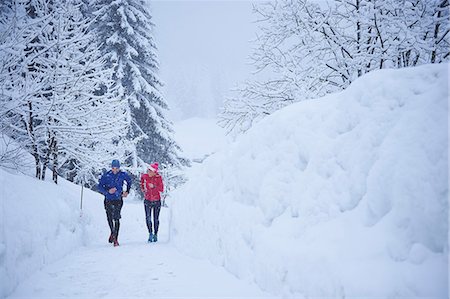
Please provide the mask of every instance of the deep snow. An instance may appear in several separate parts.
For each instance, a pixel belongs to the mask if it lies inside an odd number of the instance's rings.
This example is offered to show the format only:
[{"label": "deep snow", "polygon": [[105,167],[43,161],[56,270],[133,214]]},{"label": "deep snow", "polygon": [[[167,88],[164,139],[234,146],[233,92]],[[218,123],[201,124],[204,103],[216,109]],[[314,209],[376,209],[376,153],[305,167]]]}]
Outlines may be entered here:
[{"label": "deep snow", "polygon": [[[11,297],[132,297],[267,297],[255,284],[272,294],[289,298],[318,297],[415,297],[448,298],[448,90],[448,65],[438,65],[400,70],[384,70],[366,75],[343,92],[290,106],[266,118],[231,145],[209,120],[193,119],[180,124],[184,131],[179,137],[189,149],[190,156],[201,160],[210,154],[202,163],[197,163],[186,173],[190,181],[172,194],[168,200],[170,209],[163,209],[160,244],[147,244],[143,205],[129,197],[124,205],[119,249],[106,243],[108,232],[101,195],[85,189],[82,217],[79,210],[80,187],[61,179],[58,185],[0,169],[0,298],[15,290]],[[220,267],[212,266],[205,258],[233,273],[236,278]],[[186,258],[185,252],[196,258]],[[208,143],[209,135],[215,140]]]},{"label": "deep snow", "polygon": [[264,298],[269,297],[254,285],[250,285],[236,278],[222,268],[214,266],[208,261],[190,258],[182,254],[168,242],[169,209],[163,209],[161,213],[161,229],[158,243],[148,244],[142,203],[130,201],[124,203],[119,238],[121,245],[115,248],[106,242],[107,236],[106,230],[96,244],[81,248],[62,259],[47,266],[22,282],[17,289],[9,298],[95,298],[99,297],[118,298],[239,298],[253,297]]},{"label": "deep snow", "polygon": [[448,85],[448,65],[430,65],[409,69],[376,71],[357,80],[347,90],[318,99],[298,103],[282,109],[256,125],[233,144],[206,159],[203,164],[194,166],[188,173],[189,182],[173,193],[172,241],[183,251],[197,257],[207,258],[247,281],[254,281],[265,290],[288,297],[375,297],[386,298],[402,296],[448,298]]},{"label": "deep snow", "polygon": [[[60,178],[60,184],[56,185],[49,181],[40,181],[30,176],[6,171],[0,167],[0,182],[1,198],[0,215],[0,297],[6,296],[24,279],[40,268],[53,262],[65,256],[76,248],[96,241],[104,235],[105,223],[99,219],[104,217],[99,194],[85,189],[84,194],[84,210],[88,209],[90,213],[85,213],[80,218],[80,208],[81,188]],[[23,172],[33,173],[31,168]]]},{"label": "deep snow", "polygon": [[270,297],[255,286],[239,280],[224,269],[213,265],[207,261],[197,260],[180,253],[169,241],[170,235],[170,209],[163,208],[161,212],[161,220],[158,244],[150,244],[146,242],[148,235],[145,223],[145,214],[142,202],[133,200],[132,196],[126,198],[123,209],[119,239],[121,246],[115,248],[107,242],[109,231],[103,206],[103,196],[98,193],[84,189],[83,196],[83,211],[80,213],[81,187],[59,178],[58,186],[49,181],[40,181],[30,176],[32,169],[22,169],[27,175],[9,172],[0,167],[0,217],[0,298],[57,298],[134,297],[157,298],[181,297],[186,298],[239,297]]}]

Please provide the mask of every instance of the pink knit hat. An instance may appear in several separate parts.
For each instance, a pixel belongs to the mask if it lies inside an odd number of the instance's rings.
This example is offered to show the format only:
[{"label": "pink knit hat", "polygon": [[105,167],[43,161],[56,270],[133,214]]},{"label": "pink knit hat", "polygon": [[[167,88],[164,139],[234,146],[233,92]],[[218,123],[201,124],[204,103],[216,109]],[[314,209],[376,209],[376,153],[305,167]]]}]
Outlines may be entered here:
[{"label": "pink knit hat", "polygon": [[150,170],[154,172],[158,172],[159,165],[156,161],[155,163],[153,163],[148,166],[148,170]]}]

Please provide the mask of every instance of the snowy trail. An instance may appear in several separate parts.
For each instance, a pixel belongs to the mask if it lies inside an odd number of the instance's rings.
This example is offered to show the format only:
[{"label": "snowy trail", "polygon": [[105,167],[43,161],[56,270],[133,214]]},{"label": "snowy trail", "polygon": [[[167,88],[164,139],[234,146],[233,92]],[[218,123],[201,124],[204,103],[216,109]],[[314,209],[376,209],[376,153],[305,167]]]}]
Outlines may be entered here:
[{"label": "snowy trail", "polygon": [[168,209],[163,209],[161,215],[161,222],[160,243],[146,244],[146,232],[142,204],[125,203],[122,214],[121,228],[119,239],[121,246],[116,248],[106,242],[108,232],[105,228],[105,239],[98,244],[82,248],[33,274],[19,285],[10,298],[69,298],[136,297],[155,298],[180,297],[184,298],[215,297],[253,298],[270,297],[255,286],[238,279],[222,268],[213,265],[207,261],[193,259],[180,253],[174,246],[167,242],[168,234]]}]

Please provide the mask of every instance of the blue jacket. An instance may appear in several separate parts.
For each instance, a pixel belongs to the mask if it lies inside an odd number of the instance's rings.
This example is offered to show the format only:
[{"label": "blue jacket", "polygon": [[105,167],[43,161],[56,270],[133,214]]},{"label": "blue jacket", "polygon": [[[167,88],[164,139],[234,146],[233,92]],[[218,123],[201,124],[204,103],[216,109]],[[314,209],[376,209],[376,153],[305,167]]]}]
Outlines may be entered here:
[{"label": "blue jacket", "polygon": [[[115,175],[111,170],[102,175],[99,181],[98,190],[104,195],[106,200],[119,200],[122,198],[123,186],[124,181],[128,182],[127,183],[127,188],[126,192],[130,191],[132,181],[130,176],[126,172],[120,171]],[[111,194],[107,191],[114,187],[117,189],[115,193]]]}]

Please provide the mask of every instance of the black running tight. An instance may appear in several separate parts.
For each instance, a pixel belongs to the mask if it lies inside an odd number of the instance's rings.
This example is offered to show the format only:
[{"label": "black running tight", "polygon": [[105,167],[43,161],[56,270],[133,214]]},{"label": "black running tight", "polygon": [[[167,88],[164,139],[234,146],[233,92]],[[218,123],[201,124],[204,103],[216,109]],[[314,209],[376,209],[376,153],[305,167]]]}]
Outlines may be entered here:
[{"label": "black running tight", "polygon": [[123,205],[123,200],[105,200],[104,203],[105,208],[107,217],[108,224],[110,228],[111,232],[111,234],[115,236],[117,240],[118,236],[120,226],[120,222],[121,214],[120,216],[121,209]]},{"label": "black running tight", "polygon": [[161,200],[155,201],[144,200],[144,204],[146,216],[146,222],[148,230],[150,234],[153,232],[152,227],[152,219],[151,215],[153,209],[153,212],[154,234],[158,234],[159,224],[159,217],[161,206]]},{"label": "black running tight", "polygon": [[115,236],[116,240],[118,237],[118,235],[120,227],[120,220],[118,219],[113,220],[111,217],[107,216],[108,223],[111,231],[111,234]]}]

